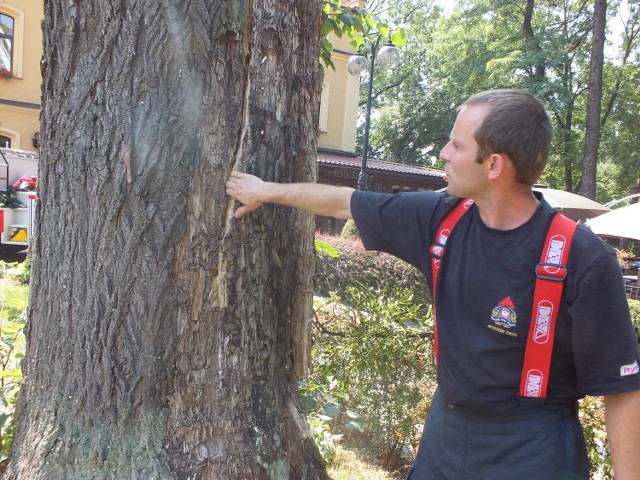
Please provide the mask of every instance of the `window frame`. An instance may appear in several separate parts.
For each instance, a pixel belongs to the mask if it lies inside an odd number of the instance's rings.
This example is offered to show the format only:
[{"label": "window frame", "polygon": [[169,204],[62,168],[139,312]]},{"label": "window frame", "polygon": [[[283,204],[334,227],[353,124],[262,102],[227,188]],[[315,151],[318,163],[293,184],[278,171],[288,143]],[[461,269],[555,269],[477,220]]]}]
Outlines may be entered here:
[{"label": "window frame", "polygon": [[[3,135],[1,131],[0,134],[0,148],[12,148],[13,139],[11,137]],[[5,138],[7,140],[9,144],[8,146],[4,144],[5,142],[4,143]]]},{"label": "window frame", "polygon": [[25,13],[21,10],[9,5],[0,2],[0,14],[2,14],[12,18],[14,22],[12,54],[12,60],[11,58],[12,67],[11,71],[14,78],[23,78],[24,37],[25,23]]},{"label": "window frame", "polygon": [[12,29],[11,34],[4,34],[0,29],[0,42],[4,39],[8,39],[10,43],[9,54],[9,60],[8,71],[13,73],[13,68],[15,53],[15,40],[16,20],[14,17],[0,10],[0,25],[3,16],[11,20],[12,24]]}]

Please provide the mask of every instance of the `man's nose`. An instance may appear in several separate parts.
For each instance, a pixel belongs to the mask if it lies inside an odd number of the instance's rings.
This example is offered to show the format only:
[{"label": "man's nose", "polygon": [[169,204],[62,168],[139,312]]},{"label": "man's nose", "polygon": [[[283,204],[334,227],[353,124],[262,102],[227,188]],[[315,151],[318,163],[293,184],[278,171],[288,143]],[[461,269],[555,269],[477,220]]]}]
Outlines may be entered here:
[{"label": "man's nose", "polygon": [[448,154],[450,142],[449,142],[441,149],[440,154],[440,159],[443,161],[447,162],[448,160]]}]

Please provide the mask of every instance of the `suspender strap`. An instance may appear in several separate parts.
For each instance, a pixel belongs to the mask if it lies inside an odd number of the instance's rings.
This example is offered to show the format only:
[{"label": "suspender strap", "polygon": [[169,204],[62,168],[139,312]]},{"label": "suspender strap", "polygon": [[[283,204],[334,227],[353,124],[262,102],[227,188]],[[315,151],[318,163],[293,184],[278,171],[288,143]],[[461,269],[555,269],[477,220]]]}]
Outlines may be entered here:
[{"label": "suspender strap", "polygon": [[433,306],[433,330],[434,342],[433,346],[434,358],[437,367],[438,355],[438,339],[436,315],[436,289],[438,274],[441,262],[444,255],[445,245],[449,236],[459,219],[470,209],[474,202],[470,199],[466,199],[457,204],[445,217],[441,222],[436,233],[434,244],[431,246],[430,251],[432,259],[432,284]]},{"label": "suspender strap", "polygon": [[520,397],[541,398],[546,398],[556,322],[561,301],[562,292],[567,272],[566,266],[572,239],[577,226],[575,222],[560,214],[556,214],[550,226],[540,260],[535,269],[536,277],[532,315],[521,378]]}]

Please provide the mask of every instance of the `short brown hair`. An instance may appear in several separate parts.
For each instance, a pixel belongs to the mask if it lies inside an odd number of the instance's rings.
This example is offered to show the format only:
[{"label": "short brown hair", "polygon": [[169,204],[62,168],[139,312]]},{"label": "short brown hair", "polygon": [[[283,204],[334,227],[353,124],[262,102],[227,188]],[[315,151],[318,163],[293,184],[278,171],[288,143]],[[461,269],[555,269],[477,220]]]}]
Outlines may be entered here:
[{"label": "short brown hair", "polygon": [[481,92],[466,100],[460,107],[460,110],[468,106],[487,106],[487,112],[482,122],[473,135],[479,146],[478,156],[477,160],[479,164],[492,153],[502,153],[508,155],[516,168],[516,180],[524,184],[533,185],[542,174],[548,159],[553,133],[553,126],[542,102],[526,91],[515,89],[502,89]]}]

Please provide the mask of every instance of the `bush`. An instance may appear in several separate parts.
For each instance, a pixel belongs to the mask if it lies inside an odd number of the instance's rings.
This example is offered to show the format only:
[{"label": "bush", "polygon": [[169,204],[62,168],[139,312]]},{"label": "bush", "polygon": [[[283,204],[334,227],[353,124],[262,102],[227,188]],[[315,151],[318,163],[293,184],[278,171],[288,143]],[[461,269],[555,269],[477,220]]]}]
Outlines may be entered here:
[{"label": "bush", "polygon": [[[425,417],[424,398],[430,398],[435,386],[435,373],[432,366],[431,335],[431,316],[424,313],[431,309],[414,301],[414,293],[408,290],[376,290],[348,286],[341,299],[335,295],[327,299],[316,299],[317,325],[312,356],[312,372],[304,393],[309,393],[312,384],[317,395],[312,401],[324,397],[326,404],[322,406],[315,402],[313,412],[324,410],[324,419],[332,422],[331,428],[343,434],[353,444],[361,444],[371,449],[387,470],[398,470],[413,459],[412,446],[417,443]],[[309,404],[309,395],[304,403]]]},{"label": "bush", "polygon": [[613,479],[612,466],[610,453],[608,445],[604,420],[604,399],[601,397],[586,397],[580,403],[580,411],[579,413],[584,432],[584,436],[591,467],[591,478],[608,479]]},{"label": "bush", "polygon": [[342,238],[350,239],[354,239],[359,238],[359,232],[355,223],[354,219],[350,219],[346,221],[346,222],[342,230],[341,235]]},{"label": "bush", "polygon": [[429,305],[431,301],[425,278],[418,270],[404,262],[390,255],[364,250],[360,240],[349,239],[318,234],[316,244],[320,243],[328,245],[340,254],[329,253],[325,250],[317,251],[316,258],[316,270],[314,280],[314,291],[316,295],[327,297],[333,292],[340,296],[350,287],[359,287],[376,290],[409,290],[415,292],[419,297],[420,304]]},{"label": "bush", "polygon": [[631,316],[631,320],[634,326],[636,333],[639,346],[640,344],[640,300],[630,299],[628,300],[629,304],[630,312]]},{"label": "bush", "polygon": [[[22,285],[14,284],[9,280],[3,279],[0,293],[0,364],[1,368],[0,377],[0,474],[4,470],[14,438],[15,430],[14,409],[15,403],[22,377],[20,366],[21,359],[24,355],[25,341],[23,332],[26,321],[26,312],[28,288]],[[14,267],[0,262],[0,270],[5,268],[5,273],[10,272]]]}]

